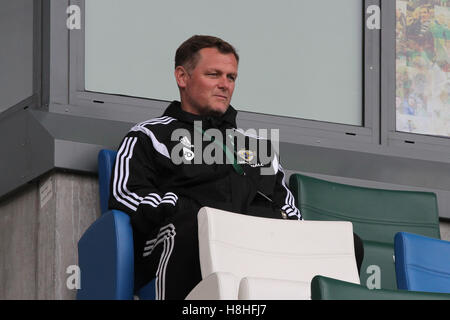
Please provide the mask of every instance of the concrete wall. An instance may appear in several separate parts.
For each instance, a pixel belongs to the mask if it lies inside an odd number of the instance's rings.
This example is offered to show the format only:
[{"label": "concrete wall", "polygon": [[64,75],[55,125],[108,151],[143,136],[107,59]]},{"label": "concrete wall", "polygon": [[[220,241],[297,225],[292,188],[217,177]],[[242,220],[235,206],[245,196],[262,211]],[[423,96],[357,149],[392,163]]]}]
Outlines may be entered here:
[{"label": "concrete wall", "polygon": [[66,274],[67,266],[78,265],[77,242],[84,232],[100,214],[97,177],[54,172],[47,175],[38,181],[27,186],[0,203],[0,299],[74,299],[76,292],[67,288],[66,281],[70,274]]},{"label": "concrete wall", "polygon": [[[39,180],[28,185],[0,202],[0,300],[7,299],[74,299],[76,294],[75,290],[69,290],[66,285],[67,280],[70,275],[66,273],[67,267],[78,263],[77,248],[77,243],[83,233],[100,215],[97,177],[63,172],[53,172],[46,175]],[[450,222],[441,222],[441,238],[450,241]]]},{"label": "concrete wall", "polygon": [[4,201],[0,205],[0,299],[35,299],[37,288],[37,260],[38,208],[37,188],[34,184],[26,187],[10,198]]}]

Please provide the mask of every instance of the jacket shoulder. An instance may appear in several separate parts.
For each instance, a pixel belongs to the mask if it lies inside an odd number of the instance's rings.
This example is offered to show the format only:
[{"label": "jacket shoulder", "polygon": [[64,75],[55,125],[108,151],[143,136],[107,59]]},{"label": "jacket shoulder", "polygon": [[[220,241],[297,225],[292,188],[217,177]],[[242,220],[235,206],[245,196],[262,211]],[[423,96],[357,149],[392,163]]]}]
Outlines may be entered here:
[{"label": "jacket shoulder", "polygon": [[138,123],[130,129],[130,133],[135,132],[141,132],[148,136],[165,136],[173,130],[173,129],[178,127],[178,120],[172,117],[165,116],[160,117],[148,120]]}]

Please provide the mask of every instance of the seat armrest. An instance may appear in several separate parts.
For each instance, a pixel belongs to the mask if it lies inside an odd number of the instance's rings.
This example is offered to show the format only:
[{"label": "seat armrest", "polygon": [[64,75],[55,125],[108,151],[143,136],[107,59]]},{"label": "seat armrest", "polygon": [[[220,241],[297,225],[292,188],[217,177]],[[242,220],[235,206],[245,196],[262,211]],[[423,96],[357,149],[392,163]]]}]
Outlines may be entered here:
[{"label": "seat armrest", "polygon": [[311,291],[309,282],[282,280],[264,278],[250,277],[245,277],[240,282],[238,298],[240,300],[311,300]]},{"label": "seat armrest", "polygon": [[89,227],[78,242],[78,246],[79,264],[81,272],[81,288],[77,293],[77,299],[106,299],[110,300],[117,299],[122,300],[133,299],[134,279],[134,265],[133,236],[129,216],[122,211],[112,210],[104,214]]},{"label": "seat armrest", "polygon": [[219,272],[211,274],[204,279],[190,292],[186,298],[186,300],[237,300],[238,295],[239,283],[239,278],[234,275],[230,273],[222,272]]}]

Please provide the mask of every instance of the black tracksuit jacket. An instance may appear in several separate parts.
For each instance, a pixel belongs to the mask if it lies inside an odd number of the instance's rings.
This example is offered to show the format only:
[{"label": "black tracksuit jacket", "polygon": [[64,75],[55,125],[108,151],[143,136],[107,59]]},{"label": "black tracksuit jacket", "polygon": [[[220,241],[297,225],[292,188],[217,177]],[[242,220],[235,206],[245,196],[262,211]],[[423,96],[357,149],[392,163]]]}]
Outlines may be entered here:
[{"label": "black tracksuit jacket", "polygon": [[[135,241],[135,267],[136,289],[156,276],[156,294],[158,299],[183,299],[201,279],[198,254],[197,213],[201,207],[206,206],[243,214],[272,218],[301,219],[301,214],[295,205],[294,198],[285,183],[285,176],[276,154],[271,153],[270,162],[262,163],[257,150],[251,150],[268,141],[255,136],[246,134],[241,130],[236,130],[236,110],[230,106],[224,115],[217,117],[198,116],[182,111],[179,102],[174,101],[168,107],[162,117],[140,123],[133,127],[122,141],[119,148],[111,182],[109,205],[110,209],[119,209],[130,215]],[[221,133],[225,141],[212,142],[207,134],[199,144],[202,131],[194,128],[194,122],[201,125],[201,129],[208,134],[213,129]],[[222,152],[223,163],[206,164],[204,160],[197,164],[197,157],[204,157],[209,154],[217,155]],[[245,147],[237,151],[238,144],[235,139],[231,144],[230,131],[238,138],[245,138]],[[233,165],[228,159],[224,147],[226,143],[238,164]],[[272,174],[261,174],[263,168],[273,168]],[[182,128],[181,134],[172,136]]]}]

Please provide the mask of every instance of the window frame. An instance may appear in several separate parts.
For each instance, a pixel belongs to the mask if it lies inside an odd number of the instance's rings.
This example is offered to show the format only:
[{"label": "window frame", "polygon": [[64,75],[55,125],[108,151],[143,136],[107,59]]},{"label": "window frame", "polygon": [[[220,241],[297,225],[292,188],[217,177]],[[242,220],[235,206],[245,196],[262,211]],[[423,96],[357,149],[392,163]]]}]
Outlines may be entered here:
[{"label": "window frame", "polygon": [[382,14],[383,27],[382,34],[382,44],[383,50],[382,54],[383,70],[383,76],[382,80],[384,96],[382,108],[382,140],[389,148],[396,148],[406,153],[423,154],[433,152],[431,156],[433,159],[442,161],[441,156],[446,156],[450,158],[450,137],[435,136],[415,133],[401,132],[396,130],[396,112],[395,108],[396,90],[396,1],[384,0]]},{"label": "window frame", "polygon": [[[380,56],[378,44],[380,40],[379,30],[368,30],[365,26],[366,16],[365,12],[368,5],[380,3],[379,1],[369,0],[362,0],[364,4],[362,15],[363,32],[362,41],[363,65],[361,69],[362,79],[364,79],[362,109],[363,107],[363,126],[357,126],[281,116],[239,111],[238,125],[247,128],[275,128],[280,129],[280,142],[298,143],[301,136],[302,143],[318,145],[323,141],[329,141],[331,145],[364,145],[377,144],[379,140],[379,112],[373,112],[379,109],[379,103],[380,89],[379,85],[380,73]],[[160,100],[86,91],[84,84],[84,59],[85,49],[84,42],[85,34],[84,21],[85,11],[84,0],[70,0],[70,4],[78,5],[81,9],[82,23],[81,30],[74,30],[69,32],[69,93],[68,104],[73,107],[66,112],[123,121],[135,122],[139,116],[141,121],[147,119],[142,117],[160,116],[169,102]],[[134,115],[126,115],[123,111],[124,107],[128,109],[128,114],[132,111]]]}]

